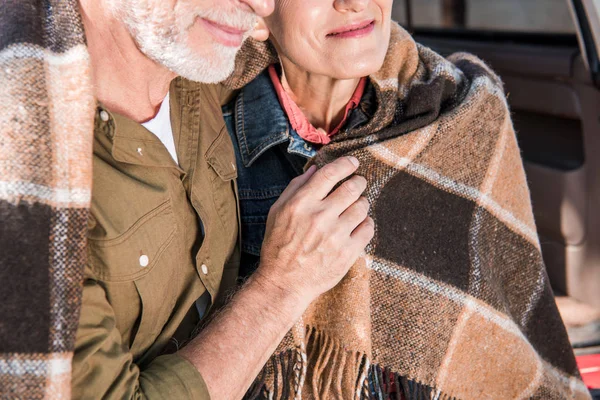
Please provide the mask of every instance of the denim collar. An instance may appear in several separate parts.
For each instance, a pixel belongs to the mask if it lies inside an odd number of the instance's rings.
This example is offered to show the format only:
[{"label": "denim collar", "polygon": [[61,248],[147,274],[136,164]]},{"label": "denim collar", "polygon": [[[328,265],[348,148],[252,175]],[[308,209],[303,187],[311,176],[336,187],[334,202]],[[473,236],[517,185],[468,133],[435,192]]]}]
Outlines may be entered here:
[{"label": "denim collar", "polygon": [[[291,126],[285,112],[280,105],[275,89],[267,72],[266,71],[260,74],[240,91],[235,102],[234,112],[235,120],[235,128],[242,161],[245,167],[248,167],[266,151],[272,147],[289,141],[287,152],[297,154],[306,158],[311,158],[315,155],[317,150],[313,144],[304,141]],[[370,117],[370,98],[373,94],[369,83],[360,105],[350,114],[345,129],[352,129],[367,122]]]}]

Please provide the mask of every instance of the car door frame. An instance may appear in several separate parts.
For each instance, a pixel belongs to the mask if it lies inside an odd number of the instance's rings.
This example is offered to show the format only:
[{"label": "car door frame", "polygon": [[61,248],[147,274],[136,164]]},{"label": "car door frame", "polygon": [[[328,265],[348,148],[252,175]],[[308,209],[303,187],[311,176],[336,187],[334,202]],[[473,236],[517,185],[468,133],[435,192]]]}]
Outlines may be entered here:
[{"label": "car door frame", "polygon": [[600,52],[600,0],[568,0],[568,3],[576,29],[579,45],[584,62],[589,72],[596,87],[600,88],[600,60],[599,56]]}]

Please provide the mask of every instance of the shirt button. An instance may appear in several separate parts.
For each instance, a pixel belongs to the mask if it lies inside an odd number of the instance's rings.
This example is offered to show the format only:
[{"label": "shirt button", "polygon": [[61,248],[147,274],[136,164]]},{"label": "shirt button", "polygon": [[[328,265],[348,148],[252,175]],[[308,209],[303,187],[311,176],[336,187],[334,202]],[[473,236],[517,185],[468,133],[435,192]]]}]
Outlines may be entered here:
[{"label": "shirt button", "polygon": [[100,117],[102,121],[106,122],[109,121],[109,114],[104,110],[103,109],[100,113]]},{"label": "shirt button", "polygon": [[141,255],[139,259],[139,263],[141,267],[145,267],[148,266],[149,263],[149,259],[147,255]]},{"label": "shirt button", "polygon": [[208,274],[208,267],[204,264],[202,264],[201,269],[202,273],[206,275]]}]

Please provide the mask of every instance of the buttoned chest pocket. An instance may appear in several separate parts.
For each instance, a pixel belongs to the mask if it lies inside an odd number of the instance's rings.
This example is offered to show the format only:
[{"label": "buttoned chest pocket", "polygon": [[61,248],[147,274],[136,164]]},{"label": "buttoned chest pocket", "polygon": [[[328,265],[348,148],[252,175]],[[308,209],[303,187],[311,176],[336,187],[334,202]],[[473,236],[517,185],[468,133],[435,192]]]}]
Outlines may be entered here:
[{"label": "buttoned chest pocket", "polygon": [[237,177],[237,170],[235,162],[235,158],[232,143],[224,126],[218,137],[206,153],[206,159],[211,168],[212,172],[210,177],[211,181],[215,209],[221,221],[227,239],[234,242],[236,241],[238,222],[238,212],[234,181]]},{"label": "buttoned chest pocket", "polygon": [[170,268],[179,256],[175,240],[177,230],[170,201],[167,200],[145,214],[123,233],[113,238],[90,237],[88,241],[89,264],[98,280],[102,282],[115,314],[117,326],[124,338],[129,341],[133,354],[140,353],[152,345],[171,315],[177,296],[173,291],[178,287],[176,271]]}]

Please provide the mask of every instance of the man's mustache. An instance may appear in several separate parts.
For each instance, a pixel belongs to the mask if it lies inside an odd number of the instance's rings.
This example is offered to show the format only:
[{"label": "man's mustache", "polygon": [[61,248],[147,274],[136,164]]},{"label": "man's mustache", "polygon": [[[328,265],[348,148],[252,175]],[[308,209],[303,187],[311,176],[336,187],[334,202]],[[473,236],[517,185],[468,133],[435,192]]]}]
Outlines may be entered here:
[{"label": "man's mustache", "polygon": [[187,19],[187,29],[193,25],[197,18],[205,19],[217,24],[229,27],[248,32],[252,31],[255,28],[258,18],[254,13],[243,11],[240,9],[229,10],[209,9],[199,9],[192,13],[188,13],[187,16],[183,16]]}]

